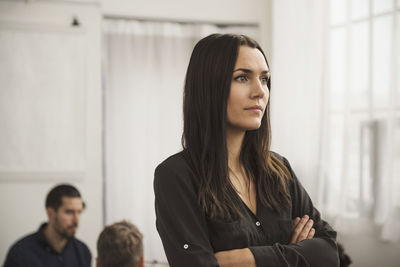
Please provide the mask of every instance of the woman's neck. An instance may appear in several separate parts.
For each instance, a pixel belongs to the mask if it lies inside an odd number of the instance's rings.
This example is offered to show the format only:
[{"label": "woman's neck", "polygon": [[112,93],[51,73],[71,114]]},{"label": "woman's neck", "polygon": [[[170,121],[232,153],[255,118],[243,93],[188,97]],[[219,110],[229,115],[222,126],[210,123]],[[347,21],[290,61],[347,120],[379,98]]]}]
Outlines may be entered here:
[{"label": "woman's neck", "polygon": [[229,177],[232,184],[237,193],[242,200],[251,211],[255,215],[257,211],[256,200],[256,193],[255,188],[253,183],[247,176],[240,161],[240,154],[245,134],[245,131],[239,131],[227,130],[227,143],[228,157]]},{"label": "woman's neck", "polygon": [[232,129],[228,129],[227,132],[227,139],[228,161],[228,167],[235,171],[240,171],[241,169],[240,158],[240,154],[244,137],[245,135],[245,131],[234,130]]}]

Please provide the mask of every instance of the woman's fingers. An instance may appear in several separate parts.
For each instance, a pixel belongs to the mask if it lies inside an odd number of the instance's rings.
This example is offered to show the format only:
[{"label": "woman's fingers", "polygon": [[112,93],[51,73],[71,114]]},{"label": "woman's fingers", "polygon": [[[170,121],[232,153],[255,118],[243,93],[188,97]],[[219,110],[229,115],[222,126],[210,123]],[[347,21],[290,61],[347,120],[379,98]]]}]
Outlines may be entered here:
[{"label": "woman's fingers", "polygon": [[292,237],[290,243],[297,243],[298,238],[302,231],[305,225],[308,220],[308,216],[306,215],[305,215],[300,219],[301,218],[297,219],[296,217],[295,221],[296,223],[296,219],[298,222],[294,226]]},{"label": "woman's fingers", "polygon": [[297,217],[294,221],[293,223],[294,227],[292,237],[290,243],[297,243],[303,241],[303,240],[313,238],[313,237],[315,233],[315,229],[312,228],[313,224],[313,220],[309,219],[309,215],[304,215],[301,219]]},{"label": "woman's fingers", "polygon": [[290,243],[296,243],[297,238],[298,234],[296,234],[296,230],[300,221],[301,221],[301,218],[297,217],[296,217],[293,222],[293,232],[292,237]]},{"label": "woman's fingers", "polygon": [[314,236],[315,232],[315,228],[312,228],[309,233],[307,237],[307,239],[312,239]]},{"label": "woman's fingers", "polygon": [[298,223],[299,223],[301,219],[298,217],[297,216],[293,222],[293,227],[296,227]]},{"label": "woman's fingers", "polygon": [[312,229],[313,224],[313,220],[311,219],[309,219],[305,224],[299,236],[298,237],[297,242],[300,242],[306,239],[309,234],[311,229]]}]

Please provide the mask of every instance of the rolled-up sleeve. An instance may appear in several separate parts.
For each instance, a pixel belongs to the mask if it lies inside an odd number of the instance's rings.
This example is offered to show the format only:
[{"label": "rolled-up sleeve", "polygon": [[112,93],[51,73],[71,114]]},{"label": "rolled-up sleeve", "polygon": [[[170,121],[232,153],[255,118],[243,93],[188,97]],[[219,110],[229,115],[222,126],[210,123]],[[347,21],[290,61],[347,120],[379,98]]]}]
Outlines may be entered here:
[{"label": "rolled-up sleeve", "polygon": [[157,229],[161,238],[169,264],[173,267],[198,267],[211,266],[209,267],[219,266],[214,254],[214,252],[209,240],[209,235],[205,216],[200,207],[197,201],[197,194],[190,171],[184,166],[179,166],[179,161],[175,161],[171,159],[168,164],[164,162],[157,167],[155,171],[154,185],[155,197],[156,223]]},{"label": "rolled-up sleeve", "polygon": [[321,267],[339,267],[339,260],[336,241],[336,233],[329,224],[322,220],[319,212],[314,206],[309,196],[297,178],[288,161],[284,158],[282,159],[291,173],[292,177],[289,186],[292,202],[292,220],[296,217],[301,217],[306,214],[314,221],[315,234],[314,238],[305,240],[295,244],[275,244],[271,246],[262,246],[250,247],[256,261],[258,267],[266,266],[267,267],[290,267],[294,266]]}]

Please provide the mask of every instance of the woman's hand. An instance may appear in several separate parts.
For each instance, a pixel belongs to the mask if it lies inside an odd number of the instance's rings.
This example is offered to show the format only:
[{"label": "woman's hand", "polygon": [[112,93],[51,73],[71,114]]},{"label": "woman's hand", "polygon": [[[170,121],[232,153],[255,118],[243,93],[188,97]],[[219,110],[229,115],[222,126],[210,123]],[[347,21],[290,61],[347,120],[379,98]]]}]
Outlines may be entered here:
[{"label": "woman's hand", "polygon": [[313,220],[309,219],[309,215],[304,215],[301,219],[298,217],[295,218],[294,223],[294,228],[292,237],[290,243],[291,244],[297,243],[302,241],[306,239],[310,239],[314,238],[315,230],[316,229],[312,228],[313,224]]},{"label": "woman's hand", "polygon": [[256,263],[254,257],[252,253],[249,248],[246,248],[242,249],[236,249],[232,250],[222,251],[215,253],[215,257],[217,258],[218,263],[220,267],[256,267]]},{"label": "woman's hand", "polygon": [[[218,263],[222,267],[256,267],[255,259],[252,253],[247,247],[243,249],[236,249],[232,250],[222,251],[215,253]],[[313,224],[313,220],[309,219],[309,215],[305,215],[301,218],[297,217],[294,221],[294,228],[292,238],[290,244],[298,243],[306,239],[313,239],[316,229],[312,228]]]}]

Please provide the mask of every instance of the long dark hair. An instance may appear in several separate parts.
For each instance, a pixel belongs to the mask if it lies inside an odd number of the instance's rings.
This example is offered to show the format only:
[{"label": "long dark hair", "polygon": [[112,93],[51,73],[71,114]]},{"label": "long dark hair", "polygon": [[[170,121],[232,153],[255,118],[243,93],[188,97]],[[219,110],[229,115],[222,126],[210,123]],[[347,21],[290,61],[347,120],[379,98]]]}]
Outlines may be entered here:
[{"label": "long dark hair", "polygon": [[[192,168],[199,181],[198,202],[209,217],[217,217],[229,220],[234,220],[242,216],[239,204],[240,200],[229,178],[227,145],[226,141],[227,111],[227,104],[234,67],[238,56],[239,47],[243,45],[258,49],[263,54],[268,66],[265,55],[258,43],[245,35],[221,34],[212,34],[199,41],[194,48],[190,60],[185,79],[183,108],[184,124],[182,143],[185,153]],[[246,132],[241,149],[240,159],[248,178],[252,180],[256,188],[258,196],[263,204],[279,213],[291,205],[286,185],[286,180],[291,178],[290,173],[284,164],[269,151],[271,138],[270,127],[270,109],[268,104],[259,129]],[[267,86],[271,90],[270,79]]]}]

